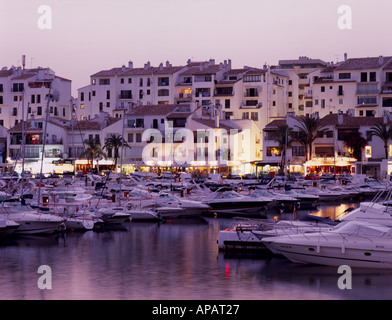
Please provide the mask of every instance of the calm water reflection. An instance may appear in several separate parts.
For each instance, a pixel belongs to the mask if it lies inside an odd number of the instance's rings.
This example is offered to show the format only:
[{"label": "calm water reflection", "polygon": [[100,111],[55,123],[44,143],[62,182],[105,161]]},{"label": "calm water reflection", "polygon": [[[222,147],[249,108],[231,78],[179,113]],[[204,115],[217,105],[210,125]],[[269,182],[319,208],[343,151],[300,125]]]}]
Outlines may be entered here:
[{"label": "calm water reflection", "polygon": [[[2,272],[0,278],[0,299],[156,299],[160,300],[173,299],[245,299],[250,300],[271,299],[392,299],[392,272],[367,271],[353,272],[353,290],[339,290],[337,286],[338,275],[336,268],[298,265],[281,258],[267,256],[261,257],[229,256],[218,252],[216,241],[219,230],[228,227],[232,220],[208,218],[204,220],[175,221],[163,224],[135,223],[126,224],[124,229],[100,232],[68,233],[64,236],[15,238],[0,247],[0,260]],[[49,265],[52,270],[52,290],[42,290],[38,288],[37,281],[40,276],[37,272],[39,265]],[[347,208],[343,207],[326,207],[316,213],[322,215],[338,215]]]}]

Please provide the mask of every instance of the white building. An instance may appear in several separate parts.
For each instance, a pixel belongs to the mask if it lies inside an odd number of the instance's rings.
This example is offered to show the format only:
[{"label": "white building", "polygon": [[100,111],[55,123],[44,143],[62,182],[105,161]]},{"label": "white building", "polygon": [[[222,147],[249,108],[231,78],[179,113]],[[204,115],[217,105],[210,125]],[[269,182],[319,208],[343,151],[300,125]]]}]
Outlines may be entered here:
[{"label": "white building", "polygon": [[346,112],[351,109],[355,111],[355,116],[366,117],[381,117],[386,112],[392,112],[392,57],[384,57],[356,58],[348,59],[345,55],[345,61],[334,66],[329,66],[318,75],[314,75],[310,82],[309,89],[313,93],[310,98],[309,113],[318,112],[321,118],[330,113],[338,113],[339,110]]},{"label": "white building", "polygon": [[[36,119],[45,117],[47,107],[49,112],[50,116],[66,119],[70,119],[71,115],[71,108],[70,104],[71,98],[71,81],[55,75],[55,72],[49,68],[44,68],[26,69],[19,67],[17,68],[13,67],[8,70],[5,66],[0,72],[0,124],[9,129],[17,124],[24,119],[26,120],[32,116]],[[50,98],[48,102],[47,97],[50,93]]]}]

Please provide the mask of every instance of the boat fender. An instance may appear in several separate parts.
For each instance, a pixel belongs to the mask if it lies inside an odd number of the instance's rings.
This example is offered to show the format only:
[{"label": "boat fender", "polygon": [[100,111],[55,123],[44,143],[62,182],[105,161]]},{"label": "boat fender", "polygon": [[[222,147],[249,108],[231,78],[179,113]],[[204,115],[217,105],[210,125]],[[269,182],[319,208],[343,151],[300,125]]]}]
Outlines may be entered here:
[{"label": "boat fender", "polygon": [[345,248],[344,244],[342,244],[341,251],[342,254],[346,253],[345,252]]},{"label": "boat fender", "polygon": [[317,245],[316,252],[316,253],[320,253],[320,245]]}]

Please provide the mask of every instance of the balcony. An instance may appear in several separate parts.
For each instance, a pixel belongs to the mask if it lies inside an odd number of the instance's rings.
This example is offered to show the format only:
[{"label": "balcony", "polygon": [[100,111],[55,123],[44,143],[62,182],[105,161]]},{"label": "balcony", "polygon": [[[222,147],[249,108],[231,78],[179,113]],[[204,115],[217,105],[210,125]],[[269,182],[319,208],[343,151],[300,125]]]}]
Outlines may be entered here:
[{"label": "balcony", "polygon": [[119,96],[119,99],[128,99],[128,100],[132,99],[132,92],[121,92]]},{"label": "balcony", "polygon": [[177,97],[175,98],[180,99],[191,99],[192,97],[192,93],[179,93]]},{"label": "balcony", "polygon": [[196,91],[195,95],[196,99],[198,97],[209,97],[211,96],[210,91]]},{"label": "balcony", "polygon": [[234,93],[233,88],[217,88],[214,92],[214,96],[216,97],[223,96],[234,96]]},{"label": "balcony", "polygon": [[379,92],[379,90],[377,84],[366,84],[360,83],[362,84],[357,84],[356,96],[357,95],[371,95],[378,94]]},{"label": "balcony", "polygon": [[385,82],[382,87],[381,92],[383,94],[388,94],[392,93],[392,82]]}]

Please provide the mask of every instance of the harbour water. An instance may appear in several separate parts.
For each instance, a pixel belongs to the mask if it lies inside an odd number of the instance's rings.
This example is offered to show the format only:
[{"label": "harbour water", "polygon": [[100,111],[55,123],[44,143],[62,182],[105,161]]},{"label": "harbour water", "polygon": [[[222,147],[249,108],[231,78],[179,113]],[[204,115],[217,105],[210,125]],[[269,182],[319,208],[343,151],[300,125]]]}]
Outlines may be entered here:
[{"label": "harbour water", "polygon": [[[177,219],[163,223],[125,223],[123,229],[80,232],[68,232],[62,235],[19,237],[9,239],[0,246],[1,275],[0,280],[0,299],[7,300],[83,300],[87,299],[98,300],[245,300],[299,300],[392,299],[392,271],[365,270],[357,271],[353,270],[352,279],[352,289],[340,290],[337,284],[340,274],[332,267],[300,265],[292,263],[285,259],[269,255],[230,254],[218,252],[217,239],[219,230],[229,227],[233,223],[231,219],[209,217],[201,219]],[[313,213],[318,215],[335,217],[349,207],[358,204],[345,204],[336,206],[323,206]],[[40,288],[39,281],[43,273],[37,272],[41,265],[49,266],[51,273],[50,288]]]}]

